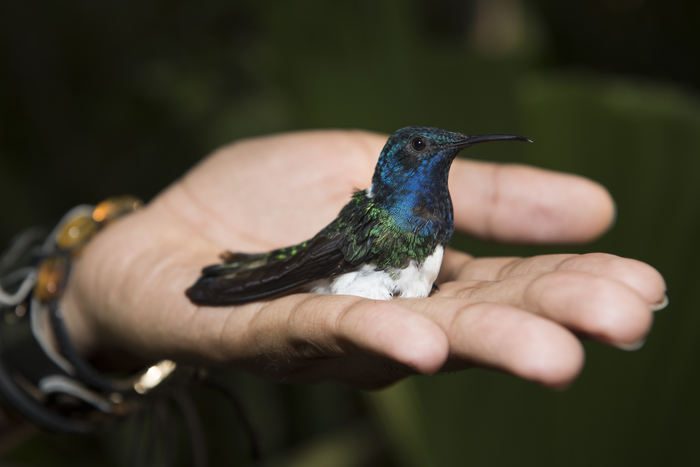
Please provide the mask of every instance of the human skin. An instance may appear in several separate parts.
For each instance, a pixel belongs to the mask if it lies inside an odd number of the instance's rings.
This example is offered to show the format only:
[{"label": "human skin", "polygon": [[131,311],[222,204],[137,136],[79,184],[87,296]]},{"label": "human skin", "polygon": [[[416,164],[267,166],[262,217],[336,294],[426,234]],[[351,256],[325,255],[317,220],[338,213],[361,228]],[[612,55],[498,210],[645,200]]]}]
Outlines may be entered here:
[{"label": "human skin", "polygon": [[[223,251],[260,252],[305,241],[330,222],[349,199],[353,188],[367,188],[386,136],[360,131],[310,131],[243,140],[222,148],[198,164],[138,212],[121,219],[98,234],[75,263],[61,306],[74,343],[84,355],[107,354],[117,358],[135,355],[147,361],[166,358],[187,363],[235,368],[278,382],[307,383],[334,380],[362,389],[381,388],[411,374],[431,374],[480,366],[501,370],[552,388],[567,387],[579,373],[585,356],[577,334],[623,348],[638,347],[651,327],[653,309],[665,300],[665,282],[657,271],[645,263],[608,254],[552,255],[523,258],[478,258],[447,248],[438,281],[439,291],[427,298],[377,301],[352,296],[299,294],[232,307],[203,307],[192,304],[183,293],[197,278],[201,267],[215,263]],[[504,165],[457,159],[451,168],[450,181],[457,230],[482,238],[510,243],[573,244],[592,240],[610,228],[615,207],[606,189],[585,178],[517,165]],[[468,156],[478,156],[476,148],[464,152]]]}]

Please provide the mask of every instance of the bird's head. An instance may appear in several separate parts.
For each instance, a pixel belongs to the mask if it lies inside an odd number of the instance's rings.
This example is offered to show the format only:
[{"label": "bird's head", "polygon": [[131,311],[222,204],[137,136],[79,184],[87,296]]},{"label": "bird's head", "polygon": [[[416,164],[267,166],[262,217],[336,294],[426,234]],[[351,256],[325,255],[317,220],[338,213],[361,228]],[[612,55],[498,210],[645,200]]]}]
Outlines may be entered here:
[{"label": "bird's head", "polygon": [[423,127],[407,127],[397,131],[389,138],[382,151],[375,169],[373,180],[374,186],[393,186],[407,183],[424,181],[432,184],[447,180],[449,169],[455,157],[461,150],[476,144],[497,141],[515,141],[532,142],[523,136],[504,134],[466,135],[437,128]]}]

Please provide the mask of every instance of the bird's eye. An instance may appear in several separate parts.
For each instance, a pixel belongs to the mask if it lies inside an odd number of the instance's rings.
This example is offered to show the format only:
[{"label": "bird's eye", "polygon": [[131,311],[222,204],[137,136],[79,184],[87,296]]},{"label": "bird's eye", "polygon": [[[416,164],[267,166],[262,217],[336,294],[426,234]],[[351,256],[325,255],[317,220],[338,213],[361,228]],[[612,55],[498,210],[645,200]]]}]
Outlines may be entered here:
[{"label": "bird's eye", "polygon": [[417,137],[412,140],[411,144],[414,150],[420,151],[423,150],[426,146],[426,144],[422,137]]}]

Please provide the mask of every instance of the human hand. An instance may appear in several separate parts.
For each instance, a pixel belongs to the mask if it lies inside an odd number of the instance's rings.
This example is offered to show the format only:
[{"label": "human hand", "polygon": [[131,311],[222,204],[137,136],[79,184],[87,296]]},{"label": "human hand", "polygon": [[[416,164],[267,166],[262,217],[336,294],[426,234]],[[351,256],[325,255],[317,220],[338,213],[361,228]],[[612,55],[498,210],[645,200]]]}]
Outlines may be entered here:
[{"label": "human hand", "polygon": [[[86,354],[109,349],[155,359],[167,358],[185,362],[242,369],[270,380],[305,383],[335,379],[359,388],[380,388],[412,373],[428,374],[477,366],[496,368],[551,387],[564,387],[576,377],[583,363],[583,350],[575,334],[588,336],[619,347],[633,347],[644,338],[651,325],[652,307],[664,300],[665,284],[657,271],[643,263],[610,255],[554,255],[529,258],[475,258],[448,248],[438,280],[440,291],[428,298],[373,301],[357,297],[300,294],[234,307],[197,307],[183,293],[197,278],[202,267],[216,262],[221,251],[260,252],[305,241],[334,219],[341,207],[348,201],[353,187],[364,188],[370,183],[375,163],[387,137],[358,131],[324,131],[279,135],[242,141],[223,148],[199,164],[140,211],[113,224],[94,238],[74,266],[63,301],[63,310],[74,344]],[[608,228],[614,213],[613,203],[604,188],[583,178],[515,165],[501,165],[457,159],[449,176],[457,229],[487,239],[510,242],[549,243],[579,243],[595,238]]]}]

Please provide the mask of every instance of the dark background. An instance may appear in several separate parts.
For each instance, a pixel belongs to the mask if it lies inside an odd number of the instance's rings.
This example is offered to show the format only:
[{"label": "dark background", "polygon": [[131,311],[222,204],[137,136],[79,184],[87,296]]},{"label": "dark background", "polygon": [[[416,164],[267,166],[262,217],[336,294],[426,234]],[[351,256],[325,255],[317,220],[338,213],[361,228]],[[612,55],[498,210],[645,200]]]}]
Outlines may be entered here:
[{"label": "dark background", "polygon": [[[560,252],[603,251],[647,261],[666,276],[671,305],[659,314],[644,349],[630,353],[587,342],[587,366],[572,388],[556,393],[502,374],[480,370],[411,379],[381,393],[359,393],[334,384],[293,387],[270,384],[242,374],[224,374],[243,394],[272,465],[287,466],[551,466],[699,465],[699,314],[692,292],[700,282],[697,265],[700,230],[700,97],[700,3],[694,0],[433,0],[429,2],[386,0],[344,2],[300,1],[77,1],[0,0],[0,245],[26,226],[54,224],[71,206],[129,192],[148,200],[217,146],[241,137],[308,128],[362,128],[389,133],[406,125],[436,126],[467,133],[521,133],[536,141],[534,145],[482,146],[475,158],[518,162],[585,175],[606,185],[618,203],[617,225],[600,240],[582,247],[513,247],[458,237],[453,244],[476,255],[527,255]],[[125,465],[134,429],[133,421],[102,435],[85,439],[37,434],[5,452],[4,458],[15,465]],[[195,394],[204,412],[213,465],[246,462],[246,443],[231,409],[202,391]],[[183,459],[188,448],[181,442],[176,451]]]}]

